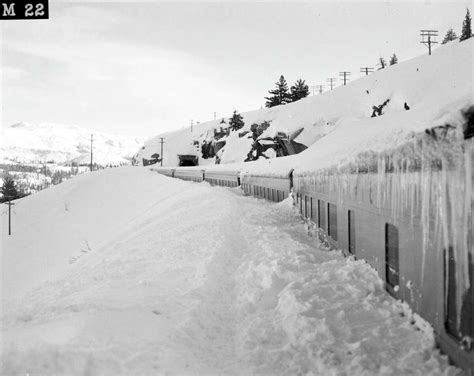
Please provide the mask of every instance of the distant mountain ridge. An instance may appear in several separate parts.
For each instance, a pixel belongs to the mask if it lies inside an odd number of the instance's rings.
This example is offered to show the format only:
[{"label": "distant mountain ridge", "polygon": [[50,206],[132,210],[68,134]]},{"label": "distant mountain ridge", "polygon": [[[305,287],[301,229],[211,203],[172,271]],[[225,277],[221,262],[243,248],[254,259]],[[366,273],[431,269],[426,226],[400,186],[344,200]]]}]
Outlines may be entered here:
[{"label": "distant mountain ridge", "polygon": [[79,163],[87,163],[90,159],[90,144],[91,134],[93,134],[93,150],[94,162],[100,165],[115,165],[128,164],[136,151],[144,142],[144,138],[128,138],[123,136],[94,131],[74,125],[47,123],[34,124],[23,122],[19,122],[3,128],[0,146],[0,160],[4,163],[12,162],[21,163],[43,163],[49,161],[60,163],[74,162]]}]

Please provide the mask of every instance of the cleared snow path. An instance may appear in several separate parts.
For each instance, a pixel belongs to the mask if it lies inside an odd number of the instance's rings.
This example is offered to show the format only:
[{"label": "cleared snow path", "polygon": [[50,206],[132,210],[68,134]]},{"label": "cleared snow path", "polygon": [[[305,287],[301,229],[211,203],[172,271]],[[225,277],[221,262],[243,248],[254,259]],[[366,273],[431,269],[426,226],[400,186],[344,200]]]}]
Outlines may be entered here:
[{"label": "cleared snow path", "polygon": [[[373,270],[363,262],[346,259],[336,252],[327,251],[306,234],[305,227],[287,202],[276,204],[242,196],[238,189],[227,189],[170,179],[141,168],[121,168],[85,175],[17,202],[13,219],[20,225],[11,237],[5,236],[5,216],[3,212],[2,283],[2,337],[1,374],[148,375],[166,374],[233,375],[261,374],[282,375],[308,374],[321,375],[425,375],[456,374],[434,347],[433,337],[428,327],[385,293],[382,283]],[[48,262],[42,263],[38,255],[47,255]],[[28,270],[34,270],[33,276],[28,279]]]}]

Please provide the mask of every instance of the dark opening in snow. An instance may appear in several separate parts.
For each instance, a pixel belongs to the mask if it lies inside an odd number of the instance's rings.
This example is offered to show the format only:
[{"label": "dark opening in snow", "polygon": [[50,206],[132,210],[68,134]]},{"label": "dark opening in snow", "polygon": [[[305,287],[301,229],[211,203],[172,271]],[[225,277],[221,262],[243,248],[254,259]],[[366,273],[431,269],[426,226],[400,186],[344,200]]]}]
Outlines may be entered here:
[{"label": "dark opening in snow", "polygon": [[179,159],[179,165],[180,167],[185,166],[197,166],[198,164],[198,157],[194,155],[178,155]]}]

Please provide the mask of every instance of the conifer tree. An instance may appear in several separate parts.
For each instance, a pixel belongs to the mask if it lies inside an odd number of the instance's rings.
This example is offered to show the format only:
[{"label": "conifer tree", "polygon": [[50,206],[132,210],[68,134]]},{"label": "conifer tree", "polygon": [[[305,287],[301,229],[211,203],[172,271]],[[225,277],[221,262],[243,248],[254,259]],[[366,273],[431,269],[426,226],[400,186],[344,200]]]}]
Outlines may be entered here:
[{"label": "conifer tree", "polygon": [[309,94],[309,89],[308,85],[305,84],[305,80],[299,79],[298,79],[296,83],[290,88],[291,92],[290,97],[293,102],[299,100],[308,96]]},{"label": "conifer tree", "polygon": [[233,115],[229,120],[229,124],[232,130],[235,131],[236,131],[242,128],[245,124],[243,120],[243,118],[238,112],[234,110]]},{"label": "conifer tree", "polygon": [[14,180],[10,175],[7,175],[3,177],[3,184],[0,190],[3,196],[1,200],[1,202],[5,202],[7,201],[14,200],[21,197],[21,195],[17,189],[16,184]]},{"label": "conifer tree", "polygon": [[467,9],[465,18],[463,22],[462,30],[461,35],[459,39],[461,41],[468,39],[472,37],[471,18],[470,14],[469,9]]},{"label": "conifer tree", "polygon": [[456,34],[452,28],[449,28],[442,42],[442,44],[446,44],[446,43],[454,40],[457,39],[457,35]]},{"label": "conifer tree", "polygon": [[291,103],[291,97],[289,92],[287,83],[283,75],[281,75],[279,80],[276,84],[276,89],[272,90],[269,90],[269,94],[273,95],[269,97],[265,97],[266,101],[265,106],[267,107],[271,107],[283,104]]},{"label": "conifer tree", "polygon": [[398,59],[395,53],[394,53],[390,59],[389,61],[390,65],[394,65],[398,63]]}]

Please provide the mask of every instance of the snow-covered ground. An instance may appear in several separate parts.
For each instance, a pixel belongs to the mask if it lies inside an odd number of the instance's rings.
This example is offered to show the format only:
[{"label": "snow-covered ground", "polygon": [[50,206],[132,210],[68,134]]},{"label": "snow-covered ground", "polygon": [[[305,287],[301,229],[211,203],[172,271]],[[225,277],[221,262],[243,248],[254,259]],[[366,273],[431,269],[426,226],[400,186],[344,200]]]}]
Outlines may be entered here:
[{"label": "snow-covered ground", "polygon": [[13,236],[6,236],[6,210],[2,210],[1,297],[1,374],[147,375],[168,374],[176,375],[251,374],[286,375],[306,374],[321,375],[444,375],[458,373],[436,349],[430,327],[384,291],[383,283],[366,263],[345,258],[339,253],[328,251],[307,234],[305,227],[287,200],[278,204],[243,196],[239,189],[229,189],[171,179],[142,168],[125,167],[85,174],[15,203],[13,215]]}]

